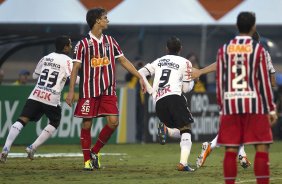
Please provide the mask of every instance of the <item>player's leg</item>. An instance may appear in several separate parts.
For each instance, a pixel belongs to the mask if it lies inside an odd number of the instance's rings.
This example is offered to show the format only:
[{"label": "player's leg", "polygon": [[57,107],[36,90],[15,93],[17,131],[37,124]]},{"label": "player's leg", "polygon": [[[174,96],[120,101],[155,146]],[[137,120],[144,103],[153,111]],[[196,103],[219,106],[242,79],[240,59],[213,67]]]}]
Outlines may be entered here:
[{"label": "player's leg", "polygon": [[256,152],[254,160],[254,171],[256,179],[258,184],[265,184],[269,183],[270,174],[269,159],[269,144],[273,142],[272,132],[271,129],[268,115],[266,114],[248,114],[247,117],[248,118],[248,122],[243,122],[245,123],[244,132],[244,138],[243,143],[258,143],[255,146]]},{"label": "player's leg", "polygon": [[238,152],[238,147],[226,147],[225,152],[224,160],[223,162],[223,166],[224,174],[225,184],[235,184],[235,180],[237,175],[237,164],[236,159]]},{"label": "player's leg", "polygon": [[203,166],[207,158],[211,152],[213,148],[215,148],[217,145],[217,137],[219,136],[217,136],[210,142],[205,142],[203,143],[201,148],[201,152],[196,161],[196,165],[198,169],[199,168]]},{"label": "player's leg", "polygon": [[159,142],[162,146],[163,145],[167,142],[166,141],[167,136],[171,138],[177,139],[181,138],[180,131],[179,129],[175,128],[171,128],[167,127],[164,123],[160,122],[158,122],[158,134]]},{"label": "player's leg", "polygon": [[39,102],[32,100],[28,99],[25,104],[19,118],[11,127],[4,146],[1,155],[0,162],[6,162],[7,156],[10,150],[13,143],[22,130],[29,121],[32,121],[37,120],[42,116],[41,109]]},{"label": "player's leg", "polygon": [[244,145],[242,145],[239,147],[238,158],[241,166],[245,169],[251,166],[251,164],[247,157],[246,153],[244,149]]},{"label": "player's leg", "polygon": [[191,124],[187,125],[189,126],[182,127],[180,130],[181,134],[180,149],[181,147],[180,157],[180,161],[178,165],[177,166],[178,171],[193,171],[195,170],[191,168],[188,163],[188,160],[190,153],[192,145],[191,134]]},{"label": "player's leg", "polygon": [[218,147],[217,143],[218,135],[216,135],[216,137],[210,142],[210,146],[211,150],[212,150],[217,147]]},{"label": "player's leg", "polygon": [[268,149],[269,151],[269,145],[267,144],[257,144],[259,145],[255,145],[256,151],[254,163],[254,171],[256,178],[258,184],[268,184],[269,182],[270,175],[269,160],[269,154]]},{"label": "player's leg", "polygon": [[41,133],[35,141],[35,142],[30,145],[27,148],[26,146],[26,151],[28,155],[27,157],[32,160],[34,159],[34,155],[38,147],[44,143],[47,139],[49,139],[59,126],[61,118],[61,107],[59,106],[56,107],[44,104],[42,104],[45,114],[48,118],[49,120],[49,124],[43,129]]},{"label": "player's leg", "polygon": [[91,154],[90,150],[92,141],[91,136],[92,118],[83,118],[81,130],[80,137],[80,142],[83,155],[84,161],[84,170],[93,170],[93,167],[91,162],[91,158],[90,154]]},{"label": "player's leg", "polygon": [[167,126],[167,133],[169,137],[174,138],[176,139],[181,138],[180,130],[176,128],[168,128]]},{"label": "player's leg", "polygon": [[100,156],[99,152],[108,141],[118,126],[119,122],[118,121],[118,116],[107,116],[106,119],[107,119],[107,123],[103,128],[100,133],[99,132],[98,138],[94,146],[91,150],[92,164],[94,168],[98,169],[101,167],[100,162]]},{"label": "player's leg", "polygon": [[3,147],[1,155],[0,162],[5,163],[7,159],[7,157],[13,143],[17,137],[20,133],[22,129],[26,124],[29,120],[28,118],[24,117],[20,117],[11,127],[9,131],[8,135],[6,139],[6,141]]},{"label": "player's leg", "polygon": [[243,133],[245,133],[241,130],[243,129],[242,124],[241,122],[246,121],[245,116],[243,115],[220,115],[220,124],[218,134],[218,138],[217,142],[219,146],[220,145],[225,146],[225,154],[223,164],[223,169],[224,179],[226,184],[235,184],[235,182],[237,174],[237,157],[239,146],[243,143],[241,138]]},{"label": "player's leg", "polygon": [[98,116],[106,116],[107,123],[103,128],[100,133],[99,132],[98,138],[94,146],[91,150],[92,162],[93,167],[98,169],[99,167],[100,169],[100,156],[99,152],[108,141],[112,135],[115,131],[119,124],[119,119],[117,105],[117,97],[115,96],[101,96],[101,99],[99,103],[98,112]]},{"label": "player's leg", "polygon": [[80,135],[80,142],[84,160],[84,170],[93,170],[93,167],[91,163],[91,151],[90,153],[91,144],[92,138],[91,140],[91,135],[92,119],[97,116],[97,107],[98,107],[97,103],[96,98],[79,98],[75,109],[74,116],[77,117],[83,118],[82,123]]}]

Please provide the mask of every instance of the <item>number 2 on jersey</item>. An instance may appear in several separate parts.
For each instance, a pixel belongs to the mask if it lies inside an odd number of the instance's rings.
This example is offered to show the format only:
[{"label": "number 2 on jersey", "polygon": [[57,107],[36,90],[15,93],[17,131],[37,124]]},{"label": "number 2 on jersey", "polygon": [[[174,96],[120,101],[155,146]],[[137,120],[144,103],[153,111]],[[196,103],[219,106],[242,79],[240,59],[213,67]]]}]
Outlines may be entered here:
[{"label": "number 2 on jersey", "polygon": [[[246,67],[243,65],[236,65],[236,64],[232,66],[232,73],[236,74],[234,75],[238,74],[232,81],[232,87],[235,89],[242,89],[247,88],[247,82],[245,81],[246,71]],[[241,73],[239,75],[238,73],[238,69],[241,69]]]}]

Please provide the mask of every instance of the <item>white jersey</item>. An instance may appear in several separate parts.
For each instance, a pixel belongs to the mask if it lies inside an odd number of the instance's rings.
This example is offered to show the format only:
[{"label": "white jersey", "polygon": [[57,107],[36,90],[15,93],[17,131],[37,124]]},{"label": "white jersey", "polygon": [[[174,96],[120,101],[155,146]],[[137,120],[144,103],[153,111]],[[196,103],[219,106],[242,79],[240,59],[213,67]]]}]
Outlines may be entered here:
[{"label": "white jersey", "polygon": [[155,101],[156,102],[160,99],[166,96],[171,95],[181,95],[182,91],[183,82],[189,82],[191,79],[188,78],[188,71],[191,71],[192,67],[192,65],[190,61],[182,57],[174,55],[166,55],[162,57],[157,59],[151,63],[145,65],[144,68],[147,69],[151,76],[155,74],[153,85],[153,94],[152,94]]},{"label": "white jersey", "polygon": [[46,56],[41,59],[37,65],[35,70],[34,73],[41,76],[39,76],[39,77],[36,85],[29,97],[29,99],[32,99],[43,103],[46,104],[54,106],[60,105],[60,102],[61,92],[65,84],[67,77],[69,77],[71,73],[72,67],[72,59],[66,55],[53,52]]}]

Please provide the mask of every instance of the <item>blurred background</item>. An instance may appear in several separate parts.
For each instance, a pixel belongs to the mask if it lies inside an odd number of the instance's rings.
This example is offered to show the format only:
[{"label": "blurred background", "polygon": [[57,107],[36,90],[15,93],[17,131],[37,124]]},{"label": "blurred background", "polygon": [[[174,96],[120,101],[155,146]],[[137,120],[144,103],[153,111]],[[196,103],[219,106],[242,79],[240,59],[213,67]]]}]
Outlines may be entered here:
[{"label": "blurred background", "polygon": [[[149,62],[151,62],[165,54],[165,45],[168,37],[174,35],[180,38],[183,44],[181,56],[189,58],[193,62],[193,66],[200,68],[215,62],[217,49],[227,41],[237,35],[236,18],[240,11],[252,11],[256,14],[257,22],[257,29],[270,53],[279,80],[274,91],[280,93],[278,89],[282,84],[280,75],[282,71],[282,10],[282,1],[278,0],[162,0],[36,0],[0,0],[0,79],[2,83],[0,90],[0,107],[1,115],[0,138],[5,136],[4,129],[15,119],[17,114],[32,88],[35,81],[30,78],[38,61],[45,55],[55,50],[53,44],[56,37],[63,34],[71,37],[74,46],[78,40],[89,32],[85,19],[88,9],[95,7],[102,7],[108,10],[109,28],[104,32],[113,36],[119,43],[126,57],[138,68]],[[126,117],[125,130],[129,135],[120,142],[147,142],[156,141],[156,123],[157,119],[154,112],[154,106],[150,97],[140,95],[136,81],[118,63],[117,68],[117,81],[120,98],[124,94],[128,100],[119,103],[125,105]],[[196,121],[194,125],[194,139],[201,141],[212,137],[217,133],[218,121],[218,114],[215,99],[215,74],[211,73],[201,78],[202,83],[195,87],[194,93],[188,94],[191,105],[191,110],[195,117]],[[18,100],[20,104],[14,114],[9,119],[6,112],[11,112],[13,105]],[[8,93],[14,90],[18,91],[27,90],[26,95],[20,98],[18,93],[9,97]],[[16,89],[10,84],[15,84],[18,80],[30,87]],[[274,129],[275,137],[282,138],[282,129],[280,125]],[[80,122],[71,118],[71,122]],[[72,113],[70,109],[65,109]]]}]

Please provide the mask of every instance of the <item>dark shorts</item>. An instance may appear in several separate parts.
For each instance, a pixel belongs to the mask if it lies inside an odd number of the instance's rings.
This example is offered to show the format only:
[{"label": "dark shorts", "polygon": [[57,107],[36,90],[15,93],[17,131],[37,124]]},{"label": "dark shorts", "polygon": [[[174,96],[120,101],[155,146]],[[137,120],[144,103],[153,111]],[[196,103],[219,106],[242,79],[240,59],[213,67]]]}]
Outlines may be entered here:
[{"label": "dark shorts", "polygon": [[113,95],[102,95],[102,96],[90,98],[82,98],[78,100],[75,110],[74,115],[75,117],[86,118],[90,118],[101,117],[111,115],[118,115],[119,113],[118,109],[117,96]]},{"label": "dark shorts", "polygon": [[164,97],[157,101],[156,104],[156,113],[161,122],[163,122],[167,127],[174,128],[181,128],[189,124],[194,122],[192,115],[189,110],[186,98],[182,95],[183,96],[175,95],[171,95]]},{"label": "dark shorts", "polygon": [[48,105],[41,102],[36,101],[31,99],[28,99],[25,104],[22,111],[21,116],[29,118],[30,120],[35,122],[39,120],[45,114],[51,123],[60,123],[61,117],[61,112],[62,110],[60,106],[55,107],[55,106]]},{"label": "dark shorts", "polygon": [[217,143],[220,145],[229,146],[239,146],[242,144],[268,144],[273,142],[272,133],[268,117],[268,115],[262,114],[239,114],[241,115],[235,114],[237,115],[220,115],[220,123]]}]

